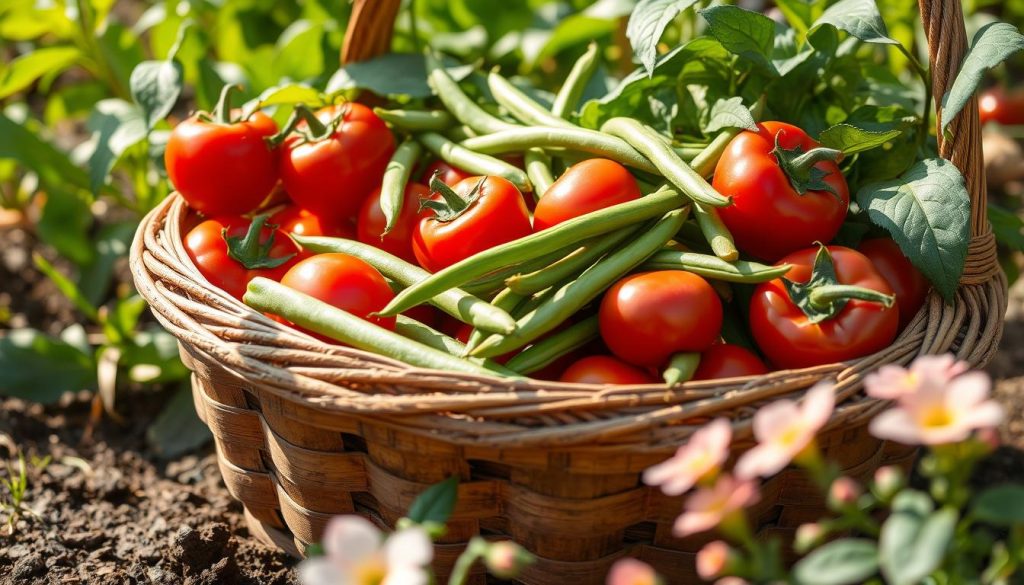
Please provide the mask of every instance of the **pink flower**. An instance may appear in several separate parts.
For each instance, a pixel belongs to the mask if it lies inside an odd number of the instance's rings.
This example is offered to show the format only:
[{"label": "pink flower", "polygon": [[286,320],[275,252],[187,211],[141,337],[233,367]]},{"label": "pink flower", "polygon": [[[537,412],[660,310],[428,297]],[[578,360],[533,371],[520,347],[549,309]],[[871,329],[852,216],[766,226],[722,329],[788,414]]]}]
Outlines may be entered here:
[{"label": "pink flower", "polygon": [[825,532],[820,523],[803,523],[797,529],[794,538],[794,549],[799,553],[805,553],[820,543],[825,536]]},{"label": "pink flower", "polygon": [[846,476],[841,476],[833,481],[830,487],[828,496],[829,504],[835,508],[843,508],[855,504],[862,494],[861,488],[857,482],[851,478]]},{"label": "pink flower", "polygon": [[660,583],[660,579],[652,567],[646,563],[632,558],[622,558],[614,563],[607,576],[606,585],[656,585]]},{"label": "pink flower", "polygon": [[696,560],[696,567],[698,574],[702,579],[710,580],[723,575],[729,567],[734,561],[735,554],[731,547],[725,542],[720,540],[716,540],[707,544],[697,553]]},{"label": "pink flower", "polygon": [[719,477],[714,486],[700,489],[688,497],[684,505],[684,512],[677,518],[672,532],[677,536],[684,537],[709,530],[730,519],[744,508],[757,502],[760,496],[757,485],[753,481],[736,479],[727,474]]},{"label": "pink flower", "polygon": [[866,392],[869,396],[885,400],[892,400],[917,392],[920,387],[927,384],[944,384],[967,371],[969,366],[966,362],[956,361],[952,353],[942,355],[926,355],[916,358],[908,369],[895,365],[883,365],[878,371],[867,376],[864,383]]},{"label": "pink flower", "polygon": [[788,400],[780,400],[762,407],[753,417],[753,432],[758,444],[740,457],[735,468],[736,475],[744,480],[759,477],[769,477],[779,472],[811,444],[816,434],[828,421],[834,409],[834,386],[827,382],[820,382],[808,391],[801,404]]},{"label": "pink flower", "polygon": [[953,443],[967,439],[974,430],[995,427],[1003,420],[1004,412],[1001,406],[988,398],[992,382],[986,374],[979,372],[960,375],[947,383],[928,383],[921,385],[915,393],[904,395],[899,399],[898,406],[880,414],[871,421],[869,430],[876,437],[913,445],[919,444],[934,445]]},{"label": "pink flower", "polygon": [[671,458],[646,470],[642,476],[646,485],[659,486],[666,495],[673,496],[681,495],[691,488],[702,478],[716,471],[725,461],[729,454],[729,446],[732,434],[730,423],[722,417],[709,423],[693,434],[685,445],[681,446]]},{"label": "pink flower", "polygon": [[325,530],[323,541],[325,556],[308,559],[301,563],[298,570],[298,580],[304,585],[428,585],[429,575],[426,568],[433,559],[433,549],[429,536],[422,528],[416,527],[400,530],[384,540],[382,533],[369,521],[359,516],[340,516],[332,519]]}]

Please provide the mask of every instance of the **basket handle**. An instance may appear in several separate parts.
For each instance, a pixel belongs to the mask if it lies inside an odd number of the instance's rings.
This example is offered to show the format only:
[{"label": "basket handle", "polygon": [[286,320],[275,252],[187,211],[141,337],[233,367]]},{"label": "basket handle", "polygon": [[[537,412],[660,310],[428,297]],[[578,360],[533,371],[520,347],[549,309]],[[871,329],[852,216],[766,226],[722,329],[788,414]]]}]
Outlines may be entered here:
[{"label": "basket handle", "polygon": [[[971,199],[970,233],[971,239],[966,265],[961,281],[965,284],[977,284],[985,282],[999,270],[995,239],[987,219],[986,206],[986,188],[981,145],[981,135],[976,95],[969,102],[950,124],[953,140],[945,140],[940,130],[938,137],[940,155],[955,164],[964,176]],[[961,0],[918,0],[929,49],[929,56],[933,71],[932,82],[937,111],[941,112],[941,99],[957,75],[968,45]],[[395,19],[402,0],[355,0],[341,55],[342,64],[367,59],[388,52]]]}]

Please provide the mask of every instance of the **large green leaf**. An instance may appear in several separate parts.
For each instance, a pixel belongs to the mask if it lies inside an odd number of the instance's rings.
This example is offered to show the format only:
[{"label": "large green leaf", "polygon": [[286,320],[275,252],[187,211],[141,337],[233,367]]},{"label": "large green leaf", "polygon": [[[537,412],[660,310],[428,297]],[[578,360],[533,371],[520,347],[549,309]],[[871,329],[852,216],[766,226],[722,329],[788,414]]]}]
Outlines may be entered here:
[{"label": "large green leaf", "polygon": [[977,33],[952,86],[942,99],[941,127],[944,132],[949,124],[962,110],[979,85],[985,72],[1024,48],[1024,37],[1012,23],[996,22],[983,26]]},{"label": "large green leaf", "polygon": [[33,329],[18,329],[0,334],[0,395],[14,396],[42,403],[54,403],[64,392],[81,390],[95,386],[95,366],[91,356],[84,353],[71,344]]},{"label": "large green leaf", "polygon": [[[326,92],[331,93],[353,89],[364,89],[381,96],[394,96],[403,95],[415,98],[425,98],[432,95],[432,91],[427,82],[425,59],[422,55],[407,53],[389,53],[370,60],[347,65],[336,72],[327,83]],[[472,71],[472,67],[466,66],[451,67],[455,61],[445,58],[445,66],[451,76],[458,81],[464,79]]]},{"label": "large green leaf", "polygon": [[274,57],[271,65],[273,70],[278,78],[299,81],[315,79],[324,71],[325,61],[322,45],[322,41],[324,34],[324,26],[305,20],[300,20],[293,23],[283,32],[278,40]]},{"label": "large green leaf", "polygon": [[44,75],[54,75],[76,63],[82,58],[82,53],[78,48],[71,46],[56,46],[38,49],[18,57],[9,63],[0,79],[0,100],[24,89]]},{"label": "large green leaf", "polygon": [[841,0],[825,10],[812,26],[812,30],[824,24],[829,24],[865,42],[881,44],[898,44],[895,40],[890,37],[875,0]]},{"label": "large green leaf", "polygon": [[39,137],[24,125],[16,122],[4,114],[0,114],[0,159],[13,159],[35,172],[47,186],[71,186],[87,189],[89,185],[88,177],[82,169],[72,163],[67,155]]},{"label": "large green leaf", "polygon": [[627,24],[626,35],[630,42],[635,56],[650,75],[653,75],[654,68],[657,57],[657,46],[667,26],[683,11],[695,4],[697,0],[640,0],[633,11]]},{"label": "large green leaf", "polygon": [[913,490],[905,490],[894,498],[891,514],[882,527],[879,542],[879,559],[882,572],[890,585],[915,585],[939,568],[953,537],[959,514],[956,510],[946,508],[933,512],[933,503],[926,494]]},{"label": "large green leaf", "polygon": [[843,123],[832,126],[820,134],[820,142],[827,147],[839,150],[848,155],[872,149],[881,146],[902,134],[902,130],[874,131],[866,130],[850,124]]},{"label": "large green leaf", "polygon": [[183,88],[183,67],[177,60],[172,60],[144,61],[138,64],[133,70],[130,77],[130,88],[133,100],[141,107],[146,127],[151,129],[171,112]]},{"label": "large green leaf", "polygon": [[93,150],[88,160],[90,187],[93,192],[97,192],[105,183],[116,162],[126,150],[145,139],[147,132],[147,128],[142,110],[134,104],[120,99],[112,98],[98,102],[86,126],[92,133],[91,141]]},{"label": "large green leaf", "polygon": [[710,34],[722,44],[728,51],[752,62],[769,73],[778,74],[771,60],[774,47],[776,23],[765,15],[729,5],[711,7],[700,12],[708,24]]},{"label": "large green leaf", "polygon": [[96,251],[92,261],[85,265],[79,272],[78,286],[85,298],[93,305],[98,305],[107,298],[117,260],[127,257],[130,244],[137,226],[136,222],[120,222],[102,226],[87,247]]},{"label": "large green leaf", "polygon": [[459,480],[457,476],[453,476],[441,482],[433,485],[420,494],[410,507],[407,517],[417,523],[437,523],[442,524],[446,523],[454,509],[457,498],[457,491]]},{"label": "large green leaf", "polygon": [[157,418],[147,429],[146,438],[151,448],[164,458],[173,458],[202,446],[212,438],[209,428],[201,421],[196,413],[191,391],[187,384],[183,384],[164,407]]},{"label": "large green leaf", "polygon": [[1024,486],[1017,484],[1009,484],[989,488],[977,495],[973,504],[973,516],[979,520],[998,526],[1011,526],[1024,524]]},{"label": "large green leaf", "polygon": [[757,131],[756,123],[748,108],[743,104],[741,96],[725,99],[720,99],[711,106],[708,122],[703,129],[706,134],[711,134],[725,128],[736,128]]},{"label": "large green leaf", "polygon": [[88,202],[76,194],[62,188],[51,188],[48,192],[37,227],[41,240],[55,249],[64,257],[81,266],[87,265],[95,259],[95,251],[89,236],[89,231],[93,224],[93,217]]},{"label": "large green leaf", "polygon": [[874,542],[866,539],[843,539],[831,542],[813,551],[796,564],[793,569],[793,577],[798,585],[851,585],[863,583],[876,574],[878,567],[878,551]]},{"label": "large green leaf", "polygon": [[952,298],[963,270],[969,241],[970,199],[962,176],[956,167],[944,159],[929,159],[916,164],[900,177],[894,180],[866,185],[858,191],[856,198],[861,208],[866,211],[872,222],[888,231],[906,256],[932,283],[947,300]]}]

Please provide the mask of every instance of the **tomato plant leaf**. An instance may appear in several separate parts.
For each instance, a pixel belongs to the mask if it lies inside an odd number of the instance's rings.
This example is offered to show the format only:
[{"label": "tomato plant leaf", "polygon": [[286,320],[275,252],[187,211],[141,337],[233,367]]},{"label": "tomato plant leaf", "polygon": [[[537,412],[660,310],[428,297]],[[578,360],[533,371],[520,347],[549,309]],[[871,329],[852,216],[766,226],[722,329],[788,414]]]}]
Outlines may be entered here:
[{"label": "tomato plant leaf", "polygon": [[821,133],[819,140],[824,146],[842,151],[846,156],[878,147],[901,135],[903,131],[895,129],[886,131],[869,131],[850,124],[843,123],[832,126]]},{"label": "tomato plant leaf", "polygon": [[977,32],[963,62],[959,72],[951,87],[942,98],[941,128],[944,133],[952,120],[960,113],[979,85],[985,72],[1024,48],[1024,37],[1015,26],[1004,22],[995,22],[984,26]]},{"label": "tomato plant leaf", "polygon": [[63,256],[81,267],[91,263],[95,258],[95,252],[89,237],[89,231],[93,225],[93,218],[88,201],[74,192],[54,186],[47,193],[41,216],[37,225],[39,235],[43,242],[55,249]]},{"label": "tomato plant leaf", "polygon": [[793,569],[793,577],[798,585],[850,585],[864,583],[877,572],[879,563],[877,546],[871,541],[866,539],[840,539],[827,544],[813,551],[796,564]]},{"label": "tomato plant leaf", "polygon": [[652,77],[657,57],[657,46],[667,26],[682,12],[695,4],[697,0],[640,0],[633,11],[627,24],[626,35],[630,42],[635,56],[646,70],[648,75]]},{"label": "tomato plant leaf", "polygon": [[88,160],[90,184],[91,189],[96,194],[105,183],[118,158],[128,149],[146,138],[147,128],[142,110],[136,105],[120,99],[110,98],[97,103],[86,125],[92,133],[91,142],[92,151]]},{"label": "tomato plant leaf", "polygon": [[[370,60],[349,64],[337,71],[328,81],[325,92],[329,94],[352,89],[364,89],[381,96],[405,95],[414,98],[424,98],[432,96],[432,91],[427,82],[426,64],[423,55],[407,53],[389,53]],[[457,81],[464,79],[474,70],[472,66],[452,66],[455,60],[444,58],[445,66],[449,74]]]},{"label": "tomato plant leaf", "polygon": [[79,48],[68,46],[57,46],[38,49],[20,56],[12,60],[6,68],[0,80],[0,100],[26,88],[38,79],[46,75],[54,75],[76,63],[83,56]]},{"label": "tomato plant leaf", "polygon": [[412,504],[407,515],[409,519],[419,524],[430,523],[445,524],[452,513],[456,503],[459,480],[458,476],[452,476],[447,479],[431,486],[421,493]]},{"label": "tomato plant leaf", "polygon": [[776,5],[785,17],[790,26],[798,32],[805,35],[816,18],[816,13],[820,11],[821,3],[811,0],[776,0]]},{"label": "tomato plant leaf", "polygon": [[932,513],[933,505],[931,500],[926,494],[913,490],[905,490],[895,497],[891,514],[882,527],[879,542],[879,559],[882,572],[889,584],[896,585],[915,585],[940,566],[953,536],[959,515],[956,510],[945,508]]},{"label": "tomato plant leaf", "polygon": [[779,75],[770,58],[773,52],[776,28],[776,23],[765,15],[730,5],[722,5],[705,9],[699,12],[708,23],[710,34],[716,39],[730,52],[750,61],[772,75]]},{"label": "tomato plant leaf", "polygon": [[129,82],[132,97],[142,110],[143,118],[148,129],[152,129],[157,123],[165,118],[173,108],[180,95],[183,88],[183,67],[177,60],[162,60],[160,61],[144,61],[138,64],[132,71]]},{"label": "tomato plant leaf", "polygon": [[12,396],[46,404],[54,402],[65,392],[95,387],[95,365],[91,356],[82,352],[74,345],[32,329],[16,329],[0,335],[0,395]]},{"label": "tomato plant leaf", "polygon": [[1002,244],[1016,251],[1024,251],[1024,220],[1015,213],[1001,206],[989,202],[987,206],[987,214],[997,241]]},{"label": "tomato plant leaf", "polygon": [[976,519],[997,526],[1012,526],[1024,523],[1024,486],[1017,484],[1007,484],[986,489],[977,495],[974,501],[972,513]]},{"label": "tomato plant leaf", "polygon": [[741,97],[733,97],[728,99],[719,99],[711,107],[708,120],[703,129],[706,134],[711,134],[726,128],[739,128],[753,131],[757,131],[757,125],[748,108],[744,105]]},{"label": "tomato plant leaf", "polygon": [[811,28],[812,31],[822,25],[829,24],[865,42],[881,44],[898,44],[898,42],[890,37],[875,0],[841,0],[825,10]]},{"label": "tomato plant leaf", "polygon": [[146,441],[162,458],[173,458],[202,446],[212,438],[210,430],[197,416],[191,391],[187,384],[183,384],[165,405],[156,419],[146,430]]},{"label": "tomato plant leaf", "polygon": [[947,300],[952,299],[964,267],[969,239],[970,199],[962,175],[953,164],[943,159],[928,159],[917,163],[901,176],[893,180],[865,185],[857,192],[857,202],[874,224],[888,231],[906,256],[932,283]]}]

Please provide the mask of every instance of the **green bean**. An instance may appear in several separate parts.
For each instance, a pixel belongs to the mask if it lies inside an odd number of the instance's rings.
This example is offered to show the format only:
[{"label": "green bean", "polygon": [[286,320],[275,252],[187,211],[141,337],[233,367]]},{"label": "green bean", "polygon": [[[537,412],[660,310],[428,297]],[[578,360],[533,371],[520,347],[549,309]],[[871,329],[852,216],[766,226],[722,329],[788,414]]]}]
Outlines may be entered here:
[{"label": "green bean", "polygon": [[622,139],[592,130],[580,128],[555,128],[539,127],[519,128],[498,132],[464,140],[461,145],[473,151],[488,154],[501,154],[511,152],[521,152],[534,147],[544,148],[559,147],[594,154],[647,172],[658,173],[658,168],[634,148]]},{"label": "green bean", "polygon": [[531,294],[562,283],[566,280],[582,272],[608,252],[619,245],[638,230],[633,227],[627,227],[610,234],[604,234],[588,240],[575,250],[552,263],[532,272],[517,274],[509,277],[505,282],[509,288],[521,294]]},{"label": "green bean", "polygon": [[487,293],[491,293],[506,288],[506,280],[515,275],[524,272],[528,273],[539,270],[556,262],[575,250],[578,246],[573,245],[519,264],[511,265],[465,284],[460,287],[466,291],[479,296]]},{"label": "green bean", "polygon": [[492,375],[492,371],[480,365],[406,338],[322,301],[264,277],[257,277],[249,283],[243,299],[246,304],[257,310],[277,315],[303,328],[360,349],[391,357],[414,366],[457,371],[475,374]]},{"label": "green bean", "polygon": [[524,160],[526,173],[534,188],[534,196],[536,200],[539,200],[556,179],[552,176],[551,165],[551,160],[542,149],[532,148],[525,151]]},{"label": "green bean", "polygon": [[488,85],[496,101],[517,119],[527,125],[533,125],[569,128],[576,128],[576,126],[560,117],[553,115],[550,111],[527,95],[505,78],[493,70],[488,76]]},{"label": "green bean", "polygon": [[506,162],[488,155],[475,152],[449,140],[440,134],[432,133],[423,133],[417,137],[425,147],[440,158],[451,165],[470,173],[480,175],[492,175],[504,178],[512,183],[523,192],[532,191],[532,185],[524,171]]},{"label": "green bean", "polygon": [[545,367],[567,354],[584,346],[599,336],[599,326],[597,315],[588,318],[531,345],[510,359],[505,365],[509,369],[522,374],[529,374]]},{"label": "green bean", "polygon": [[454,125],[455,120],[448,112],[441,110],[409,110],[405,109],[395,110],[389,110],[381,108],[374,108],[374,113],[379,117],[396,128],[407,131],[445,131]]},{"label": "green bean", "polygon": [[793,266],[787,264],[771,266],[749,261],[739,260],[730,263],[713,256],[702,254],[672,250],[662,250],[648,258],[640,267],[644,270],[685,270],[709,279],[748,284],[766,282],[785,275]]},{"label": "green bean", "polygon": [[388,164],[384,173],[380,190],[379,203],[386,220],[386,224],[381,237],[390,232],[401,213],[405,197],[405,190],[409,181],[412,171],[421,155],[422,149],[418,142],[407,138],[395,151]]},{"label": "green bean", "polygon": [[583,239],[605,233],[652,218],[682,207],[687,199],[673,190],[665,190],[639,199],[619,204],[576,217],[544,230],[484,251],[454,264],[411,286],[395,297],[381,313],[386,316],[395,315],[430,299],[441,292],[453,287],[457,287],[492,272],[501,267],[526,262],[537,257],[557,251]]},{"label": "green bean", "polygon": [[690,163],[706,149],[706,147],[680,146],[675,146],[671,149],[685,162]]},{"label": "green bean", "polygon": [[735,261],[739,256],[739,252],[736,247],[731,233],[722,221],[720,216],[716,209],[699,203],[694,203],[693,208],[694,216],[704,237],[717,257],[727,261]]},{"label": "green bean", "polygon": [[460,124],[451,128],[444,133],[445,137],[454,142],[460,142],[464,140],[478,136],[479,134],[467,126],[462,124]]},{"label": "green bean", "polygon": [[[296,241],[306,249],[316,252],[335,252],[348,254],[357,257],[371,265],[387,277],[407,287],[412,286],[427,279],[430,273],[380,249],[356,241],[338,238],[295,236]],[[456,288],[450,288],[424,299],[451,316],[463,322],[488,331],[499,333],[510,332],[515,327],[515,321],[508,313],[466,292]]]},{"label": "green bean", "polygon": [[468,126],[475,131],[483,133],[490,133],[518,127],[519,126],[501,120],[482,109],[477,103],[466,95],[458,84],[447,72],[437,59],[428,54],[426,60],[428,75],[428,82],[450,113],[460,122]]},{"label": "green bean", "polygon": [[667,385],[671,387],[684,383],[692,379],[700,363],[701,354],[696,352],[681,352],[673,355],[670,360],[669,364],[663,373],[663,378]]},{"label": "green bean", "polygon": [[[467,347],[462,343],[420,322],[403,315],[397,315],[395,326],[395,332],[407,338],[457,357],[464,356]],[[463,358],[480,365],[499,374],[515,376],[517,373],[489,359],[469,358]]]},{"label": "green bean", "polygon": [[674,152],[671,147],[664,143],[657,132],[635,120],[623,117],[617,117],[609,120],[603,124],[602,131],[622,138],[652,162],[666,179],[695,201],[713,207],[728,206],[732,200],[722,196]]},{"label": "green bean", "polygon": [[588,83],[597,69],[600,62],[599,57],[599,48],[596,42],[591,42],[586,51],[574,64],[556,97],[552,106],[552,113],[562,118],[568,118],[576,108]]},{"label": "green bean", "polygon": [[618,279],[641,263],[673,237],[687,216],[686,209],[678,209],[667,213],[651,228],[628,244],[604,258],[589,268],[576,279],[560,287],[538,307],[518,320],[516,331],[507,335],[492,335],[471,351],[471,355],[479,357],[493,357],[520,348],[556,327],[598,296]]},{"label": "green bean", "polygon": [[[506,288],[502,290],[491,300],[491,304],[500,309],[510,313],[526,298]],[[470,334],[464,349],[464,353],[458,355],[466,355],[470,350],[481,342],[488,334],[482,330],[476,327]]]}]

